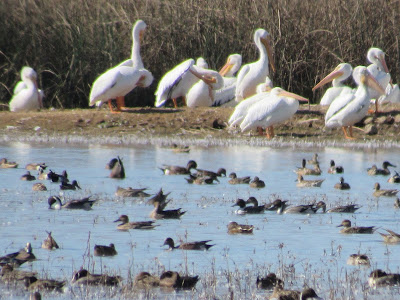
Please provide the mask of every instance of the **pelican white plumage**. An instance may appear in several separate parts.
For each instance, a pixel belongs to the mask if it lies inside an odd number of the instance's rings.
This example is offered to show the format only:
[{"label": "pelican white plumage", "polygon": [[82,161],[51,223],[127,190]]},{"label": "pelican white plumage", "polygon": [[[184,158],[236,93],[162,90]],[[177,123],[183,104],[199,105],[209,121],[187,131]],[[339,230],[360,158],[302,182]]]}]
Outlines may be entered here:
[{"label": "pelican white plumage", "polygon": [[240,126],[242,132],[258,127],[259,128],[266,128],[266,134],[267,138],[274,138],[274,133],[273,126],[288,119],[295,114],[299,106],[299,101],[309,101],[305,98],[293,93],[288,92],[279,87],[274,87],[266,97],[270,98],[263,101],[259,101],[251,106],[248,111]]},{"label": "pelican white plumage", "polygon": [[226,63],[219,72],[223,79],[223,88],[216,90],[213,106],[218,106],[231,107],[236,106],[235,95],[237,78],[233,75],[240,69],[242,62],[242,56],[239,54],[231,54],[228,58]]},{"label": "pelican white plumage", "polygon": [[[339,96],[332,102],[325,116],[325,126],[329,128],[342,127],[346,139],[353,139],[352,128],[353,125],[363,119],[367,113],[371,97],[368,87],[376,90],[380,94],[384,94],[384,90],[377,81],[371,74],[365,66],[357,66],[353,72],[354,81],[359,84],[355,94],[351,93]],[[348,128],[349,132],[346,131]]]},{"label": "pelican white plumage", "polygon": [[197,70],[193,69],[190,69],[190,72],[200,79],[198,82],[193,85],[187,94],[187,107],[209,107],[213,105],[215,96],[215,91],[223,87],[223,78],[218,72],[211,70],[201,68],[197,68]]},{"label": "pelican white plumage", "polygon": [[328,106],[333,102],[333,100],[337,97],[342,94],[350,93],[354,92],[352,88],[345,85],[341,83],[352,75],[352,68],[350,64],[346,63],[341,63],[329,74],[324,78],[312,89],[313,91],[332,81],[332,87],[328,88],[322,98],[319,105]]},{"label": "pelican white plumage", "polygon": [[269,39],[270,39],[270,34],[266,30],[262,29],[257,29],[254,34],[254,40],[259,51],[260,58],[255,62],[247,64],[242,66],[237,76],[237,81],[235,94],[237,103],[255,94],[257,85],[261,83],[265,80],[266,76],[269,76],[269,68],[268,64],[270,64],[273,72],[275,69],[272,58],[272,52]]},{"label": "pelican white plumage", "polygon": [[13,91],[13,96],[10,101],[9,106],[10,111],[15,112],[22,112],[36,110],[42,108],[42,100],[44,96],[44,92],[37,88],[37,73],[31,68],[26,66],[21,69],[21,77],[22,81],[18,82]]},{"label": "pelican white plumage", "polygon": [[229,126],[232,127],[240,123],[245,117],[248,111],[252,105],[264,99],[266,100],[270,99],[268,95],[273,87],[272,82],[268,76],[267,75],[266,82],[258,85],[257,88],[257,94],[250,97],[242,101],[236,106],[234,111],[227,122],[231,125]]},{"label": "pelican white plumage", "polygon": [[[139,19],[134,25],[132,30],[133,42],[131,58],[108,70],[97,78],[94,82],[92,86],[89,98],[89,105],[92,106],[97,102],[98,106],[105,102],[108,102],[111,112],[120,112],[125,105],[124,100],[124,96],[135,88],[138,87],[148,87],[153,81],[153,76],[148,70],[144,69],[142,60],[140,54],[140,41],[146,28],[146,23]],[[117,109],[113,110],[111,103],[112,98],[117,100]]]},{"label": "pelican white plumage", "polygon": [[155,106],[158,107],[163,106],[168,99],[172,99],[174,104],[175,108],[177,108],[177,103],[176,99],[180,97],[184,97],[184,101],[186,104],[186,95],[190,89],[199,79],[191,72],[188,70],[198,70],[203,68],[205,69],[209,67],[206,62],[203,58],[199,57],[196,62],[196,66],[193,59],[189,59],[176,66],[164,75],[159,82],[157,89],[155,93],[156,97]]}]

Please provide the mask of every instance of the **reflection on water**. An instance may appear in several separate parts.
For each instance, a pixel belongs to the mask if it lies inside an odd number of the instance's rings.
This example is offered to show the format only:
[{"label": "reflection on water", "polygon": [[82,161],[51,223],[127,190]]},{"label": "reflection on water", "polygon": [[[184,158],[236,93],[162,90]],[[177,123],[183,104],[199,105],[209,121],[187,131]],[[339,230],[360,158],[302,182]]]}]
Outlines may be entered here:
[{"label": "reflection on water", "polygon": [[[379,182],[383,188],[396,188],[385,181],[387,177],[373,177],[366,175],[366,168],[387,160],[398,165],[400,150],[380,150],[372,151],[332,148],[302,149],[235,146],[231,147],[192,148],[191,153],[175,153],[169,149],[153,146],[125,147],[92,145],[86,146],[65,146],[12,143],[0,145],[0,156],[19,162],[19,169],[0,169],[1,192],[0,197],[0,255],[16,251],[30,241],[38,261],[23,265],[22,269],[31,269],[38,272],[40,276],[69,280],[73,272],[83,266],[96,273],[105,272],[122,275],[125,279],[142,271],[160,275],[163,269],[198,275],[201,279],[195,291],[174,293],[158,291],[151,297],[168,298],[209,298],[230,295],[231,290],[237,298],[265,297],[268,293],[255,287],[256,278],[273,271],[286,280],[286,288],[300,289],[305,285],[313,286],[324,299],[350,298],[363,299],[365,293],[384,299],[390,290],[370,291],[363,288],[372,269],[379,268],[399,273],[398,245],[386,246],[379,235],[341,235],[337,226],[346,218],[359,226],[376,226],[400,232],[398,211],[393,208],[394,198],[373,199],[372,195],[374,182]],[[89,195],[98,200],[91,211],[48,210],[47,197],[60,194],[59,184],[45,182],[48,192],[32,192],[31,188],[34,182],[25,182],[18,179],[25,173],[25,164],[44,161],[57,174],[67,169],[70,179],[76,179],[83,189],[79,191],[64,191],[61,195],[68,199],[80,198]],[[166,192],[171,192],[169,209],[181,207],[187,213],[179,220],[158,220],[155,230],[121,232],[116,230],[115,220],[122,214],[127,214],[131,221],[148,220],[152,207],[145,205],[145,199],[114,197],[117,186],[139,188],[148,188],[148,193],[155,194],[161,187]],[[278,215],[271,212],[259,215],[235,215],[232,205],[238,197],[246,199],[254,195],[262,204],[280,197],[294,205],[324,200],[329,207],[339,204],[358,203],[363,207],[355,214]],[[182,176],[164,176],[159,168],[164,164],[185,166],[190,159],[196,160],[199,168],[214,170],[223,167],[239,176],[257,176],[266,182],[266,188],[257,190],[245,185],[229,185],[226,178],[222,178],[219,184],[208,186],[189,185]],[[314,152],[318,152],[325,181],[321,188],[297,189],[295,170],[303,158],[311,159]],[[206,252],[176,250],[167,252],[162,245],[166,237],[184,241],[209,240],[216,245]],[[104,165],[118,154],[123,160],[127,177],[123,180],[110,179]],[[331,159],[345,168],[344,179],[352,186],[350,191],[340,191],[333,188],[341,175],[326,174]],[[365,253],[371,257],[372,268],[358,268],[346,265],[347,257],[353,253]],[[253,235],[227,235],[227,224],[231,221],[255,225]],[[92,257],[94,244],[106,245],[114,243],[118,252],[117,256],[110,258]],[[46,230],[52,232],[61,249],[53,251],[42,250],[40,246],[47,235]],[[26,300],[25,292],[11,290],[0,284],[3,294]],[[76,292],[67,291],[64,295],[51,295],[51,297],[68,299],[82,296]],[[103,297],[94,293],[89,298]],[[331,295],[331,288],[337,291]]]}]

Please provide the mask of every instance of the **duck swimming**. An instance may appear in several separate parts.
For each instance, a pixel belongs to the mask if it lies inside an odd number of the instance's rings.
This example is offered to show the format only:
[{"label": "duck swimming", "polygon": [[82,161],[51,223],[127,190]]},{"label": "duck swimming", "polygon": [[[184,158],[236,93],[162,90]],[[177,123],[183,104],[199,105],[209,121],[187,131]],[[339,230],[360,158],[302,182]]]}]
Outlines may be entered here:
[{"label": "duck swimming", "polygon": [[235,172],[231,172],[229,176],[231,178],[228,182],[228,183],[233,184],[249,184],[251,179],[250,176],[249,176],[238,178]]},{"label": "duck swimming", "polygon": [[88,271],[85,269],[80,269],[80,270],[74,273],[71,283],[75,285],[96,285],[115,286],[119,285],[122,280],[123,279],[119,276],[111,276],[104,274],[92,274]]},{"label": "duck swimming", "polygon": [[335,184],[334,187],[335,189],[346,190],[350,189],[350,185],[349,184],[344,182],[344,178],[342,177],[340,177],[340,182]]},{"label": "duck swimming", "polygon": [[318,163],[314,164],[314,168],[312,169],[307,168],[306,165],[306,161],[304,158],[302,161],[302,167],[298,167],[298,168],[295,172],[296,174],[305,176],[306,175],[321,175],[322,172],[320,168]]},{"label": "duck swimming", "polygon": [[344,171],[343,167],[341,166],[337,166],[336,167],[335,162],[336,161],[332,160],[330,162],[330,168],[328,169],[328,173],[330,174],[343,173]]},{"label": "duck swimming", "polygon": [[315,153],[312,158],[313,159],[311,159],[307,161],[308,164],[317,165],[317,164],[319,165],[318,157],[318,153]]},{"label": "duck swimming", "polygon": [[370,168],[367,169],[368,175],[383,175],[385,176],[390,175],[390,171],[388,168],[389,166],[393,167],[397,167],[396,166],[387,161],[384,161],[382,165],[382,169],[377,168],[377,167],[378,166],[374,165]]},{"label": "duck swimming", "polygon": [[137,288],[142,289],[146,289],[159,286],[160,282],[160,280],[158,277],[154,276],[147,272],[141,272],[135,276],[134,283],[134,287]]},{"label": "duck swimming", "polygon": [[196,169],[197,173],[194,175],[197,177],[201,176],[206,177],[222,177],[222,176],[226,177],[226,169],[222,168],[220,168],[216,171],[218,172],[208,171],[209,170]]},{"label": "duck swimming", "polygon": [[18,166],[19,165],[15,162],[11,162],[6,159],[7,158],[4,158],[0,159],[0,168],[17,168]]},{"label": "duck swimming", "polygon": [[313,180],[304,180],[303,176],[302,175],[298,175],[298,180],[297,178],[298,183],[295,185],[298,187],[320,187],[325,179]]},{"label": "duck swimming", "polygon": [[235,211],[235,213],[240,215],[245,214],[254,214],[263,213],[264,211],[264,207],[262,206],[253,206],[246,206],[246,203],[253,203],[253,200],[251,200],[251,202],[244,201],[243,199],[237,199],[236,203],[233,205],[232,206],[232,207],[237,206],[239,206],[239,209]]},{"label": "duck swimming", "polygon": [[343,220],[341,224],[336,227],[343,227],[345,228],[341,229],[340,233],[349,234],[372,234],[377,229],[375,226],[365,227],[352,227],[351,225],[351,221],[349,220]]},{"label": "duck swimming", "polygon": [[164,165],[163,168],[158,168],[162,170],[165,175],[186,175],[191,173],[191,169],[195,169],[197,168],[197,164],[195,161],[191,160],[187,163],[187,166],[185,167],[169,165]]},{"label": "duck swimming", "polygon": [[58,249],[59,247],[57,243],[52,236],[52,233],[46,231],[48,235],[48,236],[43,242],[41,246],[44,249],[52,250],[53,248]]},{"label": "duck swimming", "polygon": [[316,206],[322,208],[323,212],[330,213],[353,213],[360,208],[362,207],[357,204],[353,204],[345,205],[334,207],[330,209],[326,210],[326,206],[325,202],[321,201],[319,201]]},{"label": "duck swimming", "polygon": [[347,261],[347,264],[350,265],[364,265],[368,266],[370,265],[370,261],[367,255],[363,254],[351,254]]},{"label": "duck swimming", "polygon": [[200,277],[196,276],[180,276],[179,273],[172,271],[167,271],[161,274],[159,284],[161,287],[172,288],[176,288],[189,289],[194,288]]},{"label": "duck swimming", "polygon": [[384,271],[380,269],[376,269],[370,273],[368,281],[370,287],[388,286],[399,285],[400,283],[400,274],[393,274],[387,273]]},{"label": "duck swimming", "polygon": [[264,188],[265,186],[265,182],[259,179],[259,177],[255,176],[251,182],[250,182],[249,186],[253,188]]},{"label": "duck swimming", "polygon": [[32,175],[31,175],[30,171],[27,171],[27,173],[21,176],[20,179],[24,181],[32,181],[36,180],[36,177]]},{"label": "duck swimming", "polygon": [[62,292],[63,288],[66,283],[65,281],[52,280],[48,279],[39,279],[38,280],[36,276],[25,277],[25,285],[29,291],[35,291],[42,290],[53,291]]},{"label": "duck swimming", "polygon": [[400,183],[400,176],[396,170],[395,173],[395,174],[388,179],[388,182],[391,183]]},{"label": "duck swimming", "polygon": [[81,188],[78,184],[76,180],[73,180],[71,184],[66,182],[62,181],[60,187],[61,190],[72,190],[81,189]]},{"label": "duck swimming", "polygon": [[118,254],[113,243],[112,242],[109,246],[101,245],[95,245],[94,248],[94,256],[104,256],[102,257],[109,256],[114,256]]},{"label": "duck swimming", "polygon": [[87,210],[91,209],[91,208],[96,201],[97,200],[90,200],[90,197],[86,197],[82,199],[68,201],[63,204],[62,203],[60,198],[56,196],[52,196],[48,198],[49,209],[59,209],[63,208],[68,209],[82,209]]},{"label": "duck swimming", "polygon": [[118,158],[115,158],[111,159],[109,163],[106,165],[106,169],[110,169],[111,170],[109,176],[110,178],[123,179],[125,178],[125,172],[123,163],[119,156],[116,157]]},{"label": "duck swimming", "polygon": [[379,233],[383,238],[384,242],[388,244],[395,244],[400,243],[400,234],[397,233],[391,230],[385,229],[388,233],[389,234],[380,233],[379,231]]},{"label": "duck swimming", "polygon": [[399,191],[400,190],[394,189],[380,189],[380,185],[379,183],[375,183],[374,188],[373,196],[375,197],[379,197],[383,196],[388,197],[395,197]]},{"label": "duck swimming", "polygon": [[175,246],[174,241],[173,239],[169,237],[165,240],[163,245],[168,245],[170,251],[171,250],[177,249],[188,250],[207,250],[213,246],[215,246],[207,243],[211,241],[211,240],[200,241],[183,243],[179,245]]},{"label": "duck swimming", "polygon": [[176,209],[172,210],[164,210],[159,202],[155,202],[154,206],[156,206],[150,214],[150,218],[157,219],[179,219],[182,215],[186,213],[186,211],[181,211],[181,208]]},{"label": "duck swimming", "polygon": [[252,225],[247,225],[239,224],[236,222],[230,222],[227,227],[228,227],[228,233],[231,234],[240,234],[238,233],[245,234],[252,234],[253,232],[254,226]]},{"label": "duck swimming", "polygon": [[148,197],[151,195],[145,192],[144,191],[148,189],[146,188],[133,189],[132,187],[124,188],[118,186],[115,194],[116,196],[125,197]]},{"label": "duck swimming", "polygon": [[284,285],[284,283],[281,279],[277,277],[275,273],[268,273],[266,277],[262,278],[260,278],[257,276],[256,284],[258,288],[265,289],[272,289],[276,286],[280,286],[282,289]]},{"label": "duck swimming", "polygon": [[121,215],[118,219],[113,222],[122,222],[117,227],[118,230],[140,229],[148,230],[149,229],[153,229],[158,225],[154,225],[155,222],[153,221],[143,221],[129,222],[129,219],[127,215]]},{"label": "duck swimming", "polygon": [[313,288],[305,288],[300,292],[301,291],[291,290],[284,290],[281,286],[277,285],[274,289],[273,293],[270,297],[269,299],[288,300],[297,300],[318,299],[322,300],[316,293]]}]

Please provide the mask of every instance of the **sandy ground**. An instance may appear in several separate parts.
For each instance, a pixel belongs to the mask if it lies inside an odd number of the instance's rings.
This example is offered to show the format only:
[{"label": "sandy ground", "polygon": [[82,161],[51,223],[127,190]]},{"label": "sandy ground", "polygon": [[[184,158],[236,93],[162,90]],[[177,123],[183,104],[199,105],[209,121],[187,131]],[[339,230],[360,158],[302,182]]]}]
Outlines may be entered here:
[{"label": "sandy ground", "polygon": [[220,145],[228,143],[240,144],[267,145],[283,145],[288,144],[352,146],[363,145],[373,146],[400,147],[400,105],[383,107],[383,111],[377,115],[369,115],[361,122],[356,124],[359,129],[354,129],[355,141],[345,140],[341,128],[331,130],[324,128],[324,115],[326,108],[304,105],[299,110],[291,119],[284,123],[275,126],[275,137],[270,140],[254,131],[250,133],[242,133],[237,129],[228,129],[227,122],[234,108],[200,108],[192,109],[185,107],[176,109],[168,108],[132,108],[125,112],[116,114],[109,112],[108,108],[98,109],[44,110],[37,112],[22,113],[0,112],[0,141],[34,141],[91,143],[130,144],[158,143],[167,144],[194,144],[199,143]]}]

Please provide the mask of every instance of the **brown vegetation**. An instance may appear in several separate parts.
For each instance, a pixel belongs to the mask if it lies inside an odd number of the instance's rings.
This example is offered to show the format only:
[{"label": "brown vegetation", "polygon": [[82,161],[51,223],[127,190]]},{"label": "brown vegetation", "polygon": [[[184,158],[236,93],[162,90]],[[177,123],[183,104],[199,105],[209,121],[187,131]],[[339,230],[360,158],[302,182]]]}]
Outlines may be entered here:
[{"label": "brown vegetation", "polygon": [[151,106],[154,102],[154,92],[161,76],[173,66],[186,59],[203,56],[214,70],[220,68],[230,53],[241,53],[245,63],[256,59],[257,55],[252,38],[255,28],[264,28],[271,33],[277,70],[273,77],[274,84],[309,98],[318,103],[322,91],[312,94],[311,87],[339,63],[345,61],[353,65],[366,64],[366,51],[372,46],[383,48],[387,55],[387,62],[395,83],[400,76],[399,59],[400,8],[398,2],[381,0],[374,1],[362,0],[302,1],[298,0],[258,1],[239,0],[211,1],[151,0],[147,1],[121,0],[82,1],[78,0],[64,1],[28,0],[22,1],[4,0],[0,6],[0,103],[8,103],[13,89],[19,78],[19,70],[26,64],[38,71],[40,85],[45,90],[46,96],[44,103],[46,107],[87,107],[90,88],[95,78],[107,69],[128,58],[130,54],[132,26],[137,19],[143,19],[148,25],[141,52],[145,66],[153,73],[155,79],[150,88],[134,90],[127,98],[127,106]]}]

